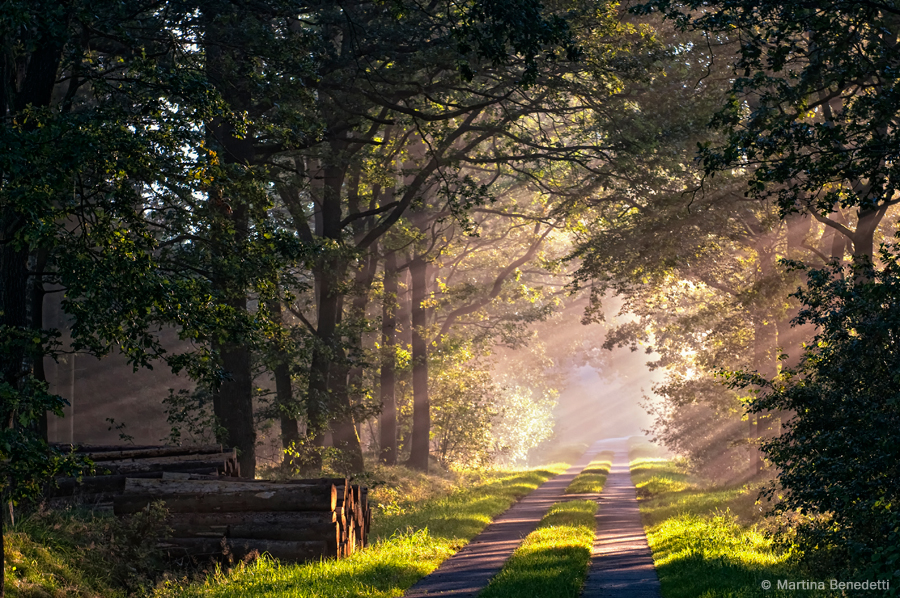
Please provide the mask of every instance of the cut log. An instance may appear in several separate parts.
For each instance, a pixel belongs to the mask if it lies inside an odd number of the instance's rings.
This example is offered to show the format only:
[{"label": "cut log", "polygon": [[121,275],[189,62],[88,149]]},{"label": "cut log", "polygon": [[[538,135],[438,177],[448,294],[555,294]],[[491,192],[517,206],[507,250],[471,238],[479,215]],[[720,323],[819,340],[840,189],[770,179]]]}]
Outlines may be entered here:
[{"label": "cut log", "polygon": [[168,519],[172,527],[198,527],[216,525],[233,526],[238,525],[249,526],[253,525],[268,526],[281,525],[287,527],[322,526],[339,523],[337,513],[333,512],[302,511],[294,512],[285,512],[240,512],[218,513],[193,513],[171,514]]},{"label": "cut log", "polygon": [[[72,496],[78,493],[113,492],[124,490],[126,475],[108,475],[106,476],[83,476],[80,481],[75,477],[57,477],[48,489],[47,494],[49,498]],[[162,472],[137,473],[141,477],[153,477],[158,478],[162,476]]]},{"label": "cut log", "polygon": [[193,447],[183,447],[169,446],[149,448],[137,448],[103,451],[92,451],[81,453],[95,460],[107,461],[129,459],[140,459],[161,458],[174,456],[218,454],[223,454],[222,445],[205,445]]},{"label": "cut log", "polygon": [[219,480],[224,476],[220,476],[217,471],[205,473],[175,472],[166,471],[161,473],[161,479],[166,480],[198,480],[215,481]]},{"label": "cut log", "polygon": [[160,448],[160,445],[106,445],[78,444],[74,445],[67,443],[50,443],[50,446],[66,452],[74,452],[78,454],[100,452],[111,452],[123,450],[139,450]]},{"label": "cut log", "polygon": [[174,522],[170,524],[172,531],[172,537],[185,538],[197,537],[230,538],[238,537],[252,539],[263,539],[283,541],[323,541],[334,550],[340,541],[340,532],[338,523],[327,523],[311,526],[241,524],[225,525],[220,523],[212,524],[207,526],[183,525]]},{"label": "cut log", "polygon": [[[201,513],[267,511],[333,511],[336,501],[333,487],[288,487],[274,490],[264,489],[238,492],[218,493],[211,492],[190,494],[125,494],[114,498],[114,511],[117,516],[134,513],[144,508],[150,503],[156,501],[164,501],[167,509],[172,513]],[[195,484],[201,482],[189,482]]]},{"label": "cut log", "polygon": [[309,484],[315,484],[319,483],[327,485],[329,484],[337,486],[349,485],[349,478],[309,478],[307,479],[293,479],[288,481],[292,483]]},{"label": "cut log", "polygon": [[340,525],[335,512],[245,512],[247,513],[195,514],[171,514],[167,520],[167,525],[172,529],[174,537],[242,537],[247,538],[297,541],[306,540],[323,540],[335,547],[340,540]]},{"label": "cut log", "polygon": [[142,463],[138,461],[130,461],[126,460],[115,462],[109,462],[96,468],[98,475],[124,475],[130,477],[147,477],[136,474],[168,471],[179,472],[194,472],[203,470],[208,471],[214,470],[221,473],[227,469],[227,463],[221,459],[208,459],[198,455],[195,460],[167,463]]},{"label": "cut log", "polygon": [[335,556],[330,554],[324,541],[300,541],[294,542],[235,538],[222,540],[201,538],[170,538],[156,545],[173,556],[222,557],[226,551],[238,559],[243,558],[252,552],[267,553],[280,560],[299,562],[315,559],[325,556]]},{"label": "cut log", "polygon": [[126,479],[133,477],[161,479],[168,475],[189,476],[204,476],[209,479],[215,479],[219,477],[208,475],[217,471],[207,467],[181,473],[165,472],[139,472],[127,475],[83,476],[80,481],[74,477],[64,477],[56,478],[47,489],[46,494],[47,498],[82,497],[95,494],[107,494],[111,495],[120,494],[124,491]]},{"label": "cut log", "polygon": [[127,458],[112,460],[97,460],[94,462],[97,469],[106,468],[120,468],[134,466],[169,465],[195,461],[220,464],[224,465],[230,454],[218,452],[210,454],[190,454],[144,458]]},{"label": "cut log", "polygon": [[172,495],[181,494],[214,493],[218,494],[275,491],[292,489],[300,491],[304,490],[332,493],[333,486],[325,486],[317,485],[313,486],[291,485],[275,483],[262,483],[249,486],[244,483],[220,480],[163,479],[129,478],[125,484],[125,494],[163,494]]}]

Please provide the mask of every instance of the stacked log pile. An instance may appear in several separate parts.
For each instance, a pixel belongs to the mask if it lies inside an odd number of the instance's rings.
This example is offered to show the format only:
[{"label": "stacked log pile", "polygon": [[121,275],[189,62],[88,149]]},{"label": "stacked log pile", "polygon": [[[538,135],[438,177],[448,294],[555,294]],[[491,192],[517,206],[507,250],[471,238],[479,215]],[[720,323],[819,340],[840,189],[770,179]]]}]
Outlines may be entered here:
[{"label": "stacked log pile", "polygon": [[52,503],[76,501],[100,507],[111,504],[112,498],[123,493],[127,478],[141,478],[160,479],[171,474],[194,475],[239,476],[239,467],[235,450],[223,451],[221,444],[195,447],[149,446],[135,447],[82,445],[76,447],[75,454],[80,457],[88,457],[95,463],[94,475],[80,477],[60,477],[48,488],[47,495]]},{"label": "stacked log pile", "polygon": [[348,479],[332,478],[293,480],[282,482],[236,478],[218,480],[204,475],[167,474],[163,479],[131,478],[126,480],[123,495],[114,498],[114,513],[127,516],[145,508],[153,501],[163,501],[169,515],[168,525],[171,536],[161,540],[160,545],[172,556],[214,557],[225,555],[241,558],[253,552],[267,553],[278,559],[298,562],[327,557],[344,558],[366,545],[371,518],[366,488],[350,484]]}]

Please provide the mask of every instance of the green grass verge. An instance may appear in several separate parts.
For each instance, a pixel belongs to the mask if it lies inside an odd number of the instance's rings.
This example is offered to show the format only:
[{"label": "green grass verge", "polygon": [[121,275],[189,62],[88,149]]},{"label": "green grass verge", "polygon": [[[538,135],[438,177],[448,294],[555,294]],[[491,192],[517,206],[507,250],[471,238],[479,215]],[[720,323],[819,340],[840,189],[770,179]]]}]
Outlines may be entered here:
[{"label": "green grass verge", "polygon": [[603,451],[583,470],[575,477],[566,490],[567,494],[601,493],[610,470],[614,453],[611,451]]},{"label": "green grass verge", "polygon": [[97,572],[83,567],[83,548],[62,535],[52,533],[52,527],[37,530],[32,534],[27,526],[19,525],[16,530],[4,533],[5,553],[5,590],[7,596],[115,596],[115,592]]},{"label": "green grass verge", "polygon": [[88,510],[39,511],[16,518],[16,525],[4,532],[5,564],[4,588],[7,596],[26,598],[69,597],[113,598],[146,593],[152,586],[154,577],[164,565],[153,549],[156,535],[161,531],[165,514],[159,507],[127,520],[121,520],[109,515],[96,515]]},{"label": "green grass verge", "polygon": [[[759,527],[760,507],[754,503],[758,490],[751,487],[706,487],[688,475],[683,464],[656,456],[646,447],[637,447],[631,454],[631,474],[638,491],[643,521],[661,584],[662,598],[769,598],[801,595],[812,597],[833,596],[827,591],[778,589],[778,580],[801,582],[810,580],[790,562],[790,553],[778,549],[770,538]],[[763,581],[771,583],[771,589],[763,589]],[[825,582],[827,588],[829,580],[815,580]]]},{"label": "green grass verge", "polygon": [[542,520],[538,528],[528,536],[499,573],[478,598],[577,598],[580,594],[590,560],[594,538],[596,503],[590,500],[575,500],[556,503]]},{"label": "green grass verge", "polygon": [[155,598],[185,598],[197,596],[225,598],[247,596],[281,598],[386,598],[402,596],[405,590],[468,542],[494,518],[520,498],[565,469],[563,464],[534,470],[515,472],[494,472],[485,483],[455,492],[449,496],[427,500],[415,508],[397,509],[392,513],[382,513],[373,520],[373,542],[370,547],[343,560],[330,559],[301,565],[282,564],[263,557],[249,564],[240,564],[227,573],[219,571],[200,582],[187,583],[171,581],[156,587]]}]

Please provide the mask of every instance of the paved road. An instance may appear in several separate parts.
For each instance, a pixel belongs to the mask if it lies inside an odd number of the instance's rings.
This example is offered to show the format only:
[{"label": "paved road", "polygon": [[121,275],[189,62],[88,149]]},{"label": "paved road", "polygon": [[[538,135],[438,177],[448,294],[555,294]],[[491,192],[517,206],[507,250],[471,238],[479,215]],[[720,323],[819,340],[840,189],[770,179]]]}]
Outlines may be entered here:
[{"label": "paved road", "polygon": [[624,440],[602,446],[606,450],[616,450],[611,471],[603,490],[597,515],[597,525],[591,563],[582,598],[660,598],[660,586],[641,520],[635,489],[630,477],[627,446]]},{"label": "paved road", "polygon": [[533,531],[552,505],[566,497],[565,490],[574,477],[584,469],[598,452],[605,449],[600,442],[593,446],[571,467],[564,473],[546,482],[517,503],[490,524],[466,546],[439,566],[434,572],[420,580],[405,594],[405,598],[416,598],[440,596],[444,598],[467,598],[476,596],[502,568],[505,563],[526,536]]}]

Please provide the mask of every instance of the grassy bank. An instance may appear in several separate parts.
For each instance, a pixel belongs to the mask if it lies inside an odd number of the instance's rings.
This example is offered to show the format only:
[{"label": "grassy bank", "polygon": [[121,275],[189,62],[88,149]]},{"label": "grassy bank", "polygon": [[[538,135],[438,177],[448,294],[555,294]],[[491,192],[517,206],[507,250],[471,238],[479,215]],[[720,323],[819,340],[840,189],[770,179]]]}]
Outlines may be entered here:
[{"label": "grassy bank", "polygon": [[157,508],[127,520],[120,520],[110,515],[97,515],[87,510],[41,511],[17,517],[16,525],[4,532],[5,552],[5,595],[17,598],[77,597],[114,598],[146,593],[151,590],[156,576],[165,565],[154,551],[155,538],[163,527],[164,512]]},{"label": "grassy bank", "polygon": [[[802,582],[810,580],[791,563],[789,553],[778,549],[760,528],[760,507],[754,503],[758,490],[752,487],[709,487],[690,477],[681,463],[660,457],[649,445],[640,445],[631,451],[631,476],[637,488],[643,520],[661,584],[663,598],[766,598],[802,595],[812,597],[833,596],[829,592],[810,589],[778,589],[778,580]],[[771,589],[764,589],[764,582],[771,583]]]},{"label": "grassy bank", "polygon": [[548,479],[564,471],[565,465],[556,465],[533,470],[513,472],[494,472],[479,474],[482,481],[471,487],[457,489],[447,496],[435,497],[416,504],[411,501],[398,499],[397,491],[382,487],[373,491],[373,501],[382,505],[374,518],[372,546],[341,561],[328,560],[300,565],[281,564],[265,558],[246,564],[239,564],[227,573],[219,571],[198,582],[167,582],[156,589],[155,598],[184,598],[197,596],[225,598],[250,596],[288,598],[384,598],[401,596],[405,590],[465,544],[496,516]]},{"label": "grassy bank", "polygon": [[575,477],[566,490],[566,494],[576,494],[599,493],[601,492],[610,470],[614,453],[611,451],[603,451],[583,470]]},{"label": "grassy bank", "polygon": [[596,503],[590,500],[574,500],[555,504],[541,522],[538,528],[528,536],[499,573],[478,598],[577,598],[580,594],[590,558],[594,538]]},{"label": "grassy bank", "polygon": [[326,561],[301,565],[282,565],[265,558],[249,564],[239,563],[228,572],[209,564],[180,569],[158,559],[153,547],[164,526],[164,511],[158,510],[125,520],[84,510],[42,511],[17,518],[16,527],[6,530],[6,595],[16,598],[60,597],[121,598],[128,596],[237,596],[368,597],[396,596],[473,537],[495,516],[542,483],[565,469],[564,464],[526,471],[460,471],[426,475],[400,467],[378,468],[357,480],[370,486],[370,501],[375,511],[370,548],[342,561]]}]

